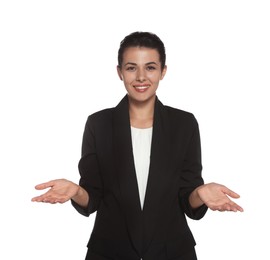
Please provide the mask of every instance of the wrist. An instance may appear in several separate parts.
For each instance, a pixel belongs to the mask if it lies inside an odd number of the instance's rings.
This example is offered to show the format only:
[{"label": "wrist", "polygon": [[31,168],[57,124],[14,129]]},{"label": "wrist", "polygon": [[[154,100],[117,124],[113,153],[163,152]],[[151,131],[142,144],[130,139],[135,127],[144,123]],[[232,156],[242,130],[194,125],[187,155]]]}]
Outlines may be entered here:
[{"label": "wrist", "polygon": [[202,185],[200,186],[193,190],[194,191],[190,194],[189,198],[189,202],[192,208],[194,208],[194,209],[199,207],[203,205],[205,203],[201,200],[200,195],[200,191],[203,187],[205,185]]},{"label": "wrist", "polygon": [[81,186],[77,185],[78,187],[78,189],[76,193],[72,198],[72,200],[83,207],[86,207],[87,206],[89,201],[89,197],[87,191],[82,188]]}]

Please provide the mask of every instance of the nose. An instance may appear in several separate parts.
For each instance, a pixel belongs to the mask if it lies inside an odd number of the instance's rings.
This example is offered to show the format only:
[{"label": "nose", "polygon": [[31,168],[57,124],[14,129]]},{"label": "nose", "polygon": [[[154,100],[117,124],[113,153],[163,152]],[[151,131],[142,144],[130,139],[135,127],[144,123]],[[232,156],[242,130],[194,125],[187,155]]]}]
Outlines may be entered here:
[{"label": "nose", "polygon": [[141,82],[145,81],[145,73],[144,69],[141,68],[137,70],[136,80]]}]

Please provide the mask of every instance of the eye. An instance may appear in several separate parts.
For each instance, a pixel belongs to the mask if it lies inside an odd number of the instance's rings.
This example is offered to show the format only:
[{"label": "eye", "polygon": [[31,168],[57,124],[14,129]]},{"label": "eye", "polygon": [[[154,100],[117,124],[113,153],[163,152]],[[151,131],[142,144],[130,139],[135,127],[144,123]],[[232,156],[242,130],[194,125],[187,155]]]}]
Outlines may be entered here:
[{"label": "eye", "polygon": [[125,68],[127,69],[125,70],[130,71],[135,71],[136,70],[135,66],[129,66]]},{"label": "eye", "polygon": [[156,70],[156,67],[152,66],[149,65],[149,67],[148,65],[146,69],[149,71],[150,71]]}]

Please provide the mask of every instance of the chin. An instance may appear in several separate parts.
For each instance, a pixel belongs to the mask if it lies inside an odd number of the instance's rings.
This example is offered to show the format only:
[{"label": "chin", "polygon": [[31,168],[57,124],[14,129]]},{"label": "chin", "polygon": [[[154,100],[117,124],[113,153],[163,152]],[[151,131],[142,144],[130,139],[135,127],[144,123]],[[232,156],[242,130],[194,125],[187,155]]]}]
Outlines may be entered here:
[{"label": "chin", "polygon": [[150,96],[149,95],[147,96],[143,95],[145,96],[132,95],[128,93],[129,99],[133,102],[143,103],[153,101],[151,100],[155,100],[156,96],[156,94],[154,94]]}]

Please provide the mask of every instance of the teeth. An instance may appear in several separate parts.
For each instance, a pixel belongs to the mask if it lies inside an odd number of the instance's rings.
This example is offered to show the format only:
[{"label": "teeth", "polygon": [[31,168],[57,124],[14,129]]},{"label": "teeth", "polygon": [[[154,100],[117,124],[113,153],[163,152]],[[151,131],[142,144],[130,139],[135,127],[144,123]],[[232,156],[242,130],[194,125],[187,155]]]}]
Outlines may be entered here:
[{"label": "teeth", "polygon": [[145,89],[149,87],[147,86],[135,86],[135,88],[140,89]]}]

